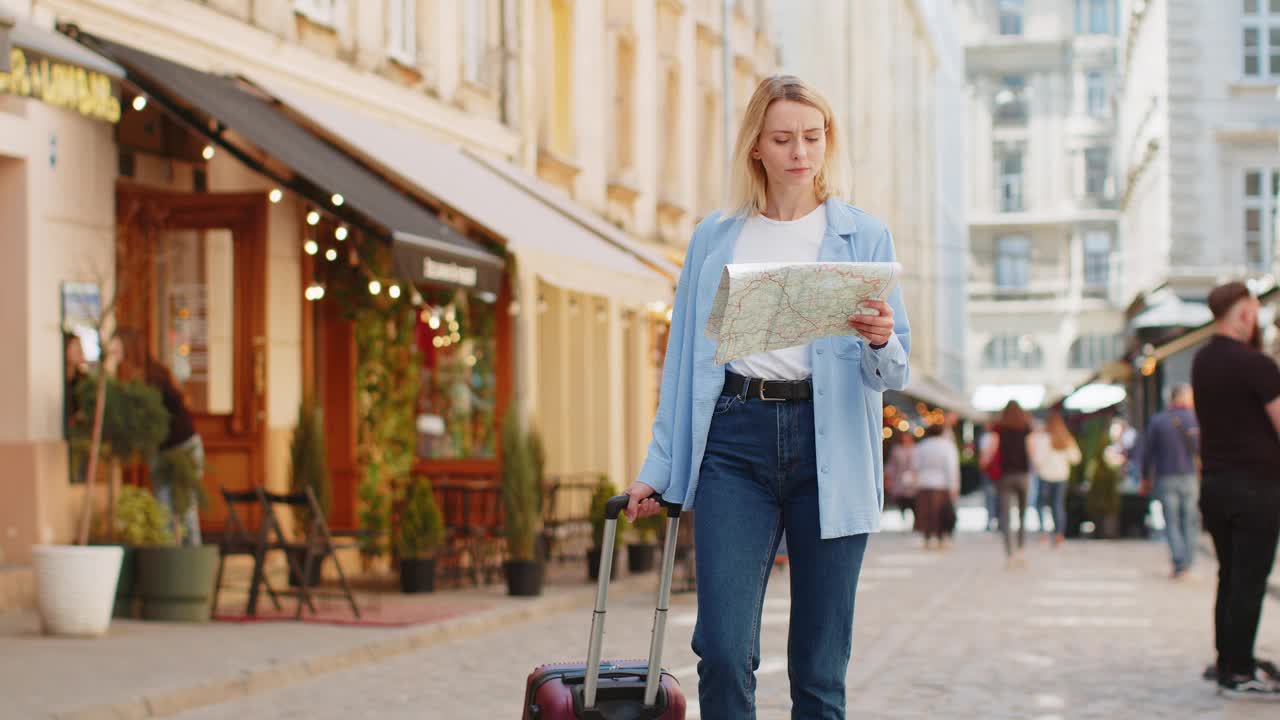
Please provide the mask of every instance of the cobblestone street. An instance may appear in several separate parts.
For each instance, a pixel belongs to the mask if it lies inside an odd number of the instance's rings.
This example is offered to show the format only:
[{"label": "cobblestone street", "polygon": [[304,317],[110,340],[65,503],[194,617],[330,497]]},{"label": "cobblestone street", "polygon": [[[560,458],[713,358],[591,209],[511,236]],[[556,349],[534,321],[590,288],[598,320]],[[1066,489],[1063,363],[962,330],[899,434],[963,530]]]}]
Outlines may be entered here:
[{"label": "cobblestone street", "polygon": [[[1165,547],[1160,542],[1074,542],[1058,552],[1032,541],[1026,569],[1006,571],[996,536],[969,532],[949,552],[926,552],[909,536],[890,532],[874,538],[862,576],[849,681],[850,717],[877,718],[1274,718],[1275,706],[1223,702],[1199,676],[1211,656],[1212,559],[1203,558],[1194,579],[1174,585],[1167,580]],[[581,610],[443,644],[178,716],[184,720],[264,718],[517,718],[526,673],[539,662],[583,657],[590,611]],[[789,717],[785,648],[788,599],[786,576],[775,571],[766,606],[758,698],[761,718]],[[646,651],[651,597],[634,593],[611,606],[606,656],[635,657]],[[688,647],[694,619],[692,595],[674,598],[665,663],[681,679],[691,700],[689,718],[697,718],[695,659]],[[1258,653],[1269,658],[1280,655],[1280,604],[1268,599]]]}]

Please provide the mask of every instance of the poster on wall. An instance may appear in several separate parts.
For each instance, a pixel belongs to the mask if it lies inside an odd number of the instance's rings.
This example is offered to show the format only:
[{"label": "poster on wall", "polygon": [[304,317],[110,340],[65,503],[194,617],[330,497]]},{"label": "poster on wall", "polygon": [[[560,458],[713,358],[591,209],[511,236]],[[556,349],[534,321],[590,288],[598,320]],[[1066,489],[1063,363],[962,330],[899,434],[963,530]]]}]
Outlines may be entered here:
[{"label": "poster on wall", "polygon": [[61,287],[61,353],[64,363],[64,430],[68,443],[70,481],[76,484],[84,481],[86,449],[82,440],[84,433],[74,431],[73,425],[85,423],[85,413],[78,408],[72,389],[76,381],[100,362],[102,355],[101,341],[97,329],[102,310],[101,290],[98,285],[85,283],[63,283]]},{"label": "poster on wall", "polygon": [[61,326],[64,332],[72,334],[79,338],[83,350],[85,362],[95,364],[99,361],[101,353],[100,342],[96,328],[97,322],[102,310],[101,290],[97,285],[86,283],[63,283],[62,288],[62,321]]}]

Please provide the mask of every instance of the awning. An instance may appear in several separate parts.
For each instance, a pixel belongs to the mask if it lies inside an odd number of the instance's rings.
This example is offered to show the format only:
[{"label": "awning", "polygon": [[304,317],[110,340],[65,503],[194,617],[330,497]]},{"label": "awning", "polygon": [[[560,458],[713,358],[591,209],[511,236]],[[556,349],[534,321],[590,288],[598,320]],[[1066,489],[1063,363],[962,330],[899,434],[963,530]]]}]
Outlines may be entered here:
[{"label": "awning", "polygon": [[1103,383],[1088,383],[1075,390],[1063,399],[1062,404],[1065,409],[1085,413],[1090,413],[1116,405],[1125,400],[1127,393],[1123,385]]},{"label": "awning", "polygon": [[1034,410],[1040,408],[1044,401],[1046,393],[1045,386],[1037,384],[1008,384],[1006,385],[983,385],[976,388],[972,398],[972,405],[980,411],[991,412],[1002,410],[1010,400],[1016,400],[1025,410]]},{"label": "awning", "polygon": [[[421,270],[410,280],[457,286],[496,294],[500,286],[504,260],[443,223],[436,215],[346,154],[289,119],[275,104],[238,80],[204,73],[116,43],[86,36],[83,41],[125,66],[130,81],[181,117],[185,106],[212,118],[218,125],[212,136],[233,152],[244,152],[223,134],[228,129],[285,165],[324,195],[340,194],[344,204],[384,231],[385,240],[411,244],[422,257],[433,260],[440,272],[424,276],[427,263],[417,263]],[[193,121],[202,131],[206,127]]]},{"label": "awning", "polygon": [[1185,301],[1171,293],[1166,298],[1138,314],[1130,323],[1133,329],[1172,327],[1197,328],[1212,321],[1212,314],[1205,304]]},{"label": "awning", "polygon": [[259,86],[297,114],[298,121],[312,126],[328,140],[366,161],[372,167],[396,178],[504,239],[507,247],[519,263],[550,284],[574,291],[615,298],[624,305],[639,306],[656,301],[669,301],[679,270],[667,261],[655,262],[630,238],[608,238],[581,223],[541,197],[529,176],[505,162],[484,161],[460,148],[435,141],[414,130],[358,112],[307,93],[280,87],[275,83],[258,82]]},{"label": "awning", "polygon": [[984,413],[973,407],[963,395],[931,376],[913,371],[906,387],[901,394],[922,402],[933,407],[955,412],[965,419],[974,420],[984,419]]}]

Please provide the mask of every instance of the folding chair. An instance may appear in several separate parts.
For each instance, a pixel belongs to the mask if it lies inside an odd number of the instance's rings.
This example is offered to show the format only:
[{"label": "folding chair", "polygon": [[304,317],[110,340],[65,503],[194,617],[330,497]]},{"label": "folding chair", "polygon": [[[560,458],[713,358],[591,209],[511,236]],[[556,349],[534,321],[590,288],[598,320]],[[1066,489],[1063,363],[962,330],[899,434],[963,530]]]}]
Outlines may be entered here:
[{"label": "folding chair", "polygon": [[250,555],[254,561],[252,580],[245,614],[251,617],[255,615],[259,584],[265,586],[275,608],[280,611],[281,607],[278,596],[265,577],[264,566],[267,544],[267,524],[259,522],[257,532],[251,532],[237,511],[237,506],[261,507],[261,501],[256,490],[232,491],[222,487],[221,494],[227,507],[227,527],[217,539],[220,555],[212,607],[217,608],[217,599],[221,588],[226,558],[233,555]]},{"label": "folding chair", "polygon": [[[323,512],[310,487],[305,487],[303,492],[284,494],[271,493],[260,487],[255,489],[264,510],[264,525],[274,537],[268,534],[266,549],[283,549],[291,569],[299,580],[297,609],[294,619],[301,619],[304,602],[313,614],[316,610],[312,597],[309,573],[302,571],[310,568],[313,562],[323,562],[325,557],[332,557],[345,595],[356,618],[361,616],[352,591],[337,555],[337,547],[334,543]],[[285,538],[275,511],[276,507],[307,508],[311,518],[301,542],[292,542]],[[302,551],[303,558],[301,566],[297,565],[296,556],[297,551]]]}]

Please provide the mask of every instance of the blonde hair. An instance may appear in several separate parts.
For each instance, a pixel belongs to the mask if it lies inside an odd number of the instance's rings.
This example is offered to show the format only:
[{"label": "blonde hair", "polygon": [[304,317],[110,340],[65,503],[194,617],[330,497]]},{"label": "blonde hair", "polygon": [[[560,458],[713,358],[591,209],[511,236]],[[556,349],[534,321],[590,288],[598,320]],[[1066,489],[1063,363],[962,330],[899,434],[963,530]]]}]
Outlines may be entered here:
[{"label": "blonde hair", "polygon": [[829,198],[847,199],[850,191],[848,175],[836,119],[830,105],[824,97],[801,79],[787,75],[776,75],[763,80],[752,95],[741,123],[732,158],[730,207],[738,214],[746,215],[762,213],[766,205],[767,176],[762,162],[750,156],[762,134],[766,112],[773,102],[780,100],[799,102],[817,109],[824,117],[826,141],[823,165],[814,182],[818,199],[821,203]]},{"label": "blonde hair", "polygon": [[1057,412],[1053,412],[1049,417],[1047,423],[1047,431],[1048,431],[1052,448],[1059,451],[1066,450],[1075,444],[1074,438],[1070,432],[1062,415]]}]

